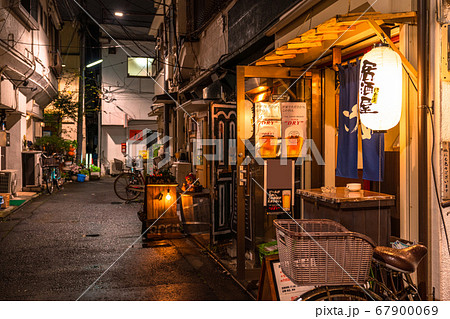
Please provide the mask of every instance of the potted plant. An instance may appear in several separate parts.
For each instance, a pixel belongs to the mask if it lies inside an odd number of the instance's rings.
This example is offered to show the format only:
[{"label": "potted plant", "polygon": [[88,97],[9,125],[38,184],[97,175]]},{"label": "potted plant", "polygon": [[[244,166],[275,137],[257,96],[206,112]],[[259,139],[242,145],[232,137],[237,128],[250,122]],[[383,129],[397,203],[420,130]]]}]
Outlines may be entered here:
[{"label": "potted plant", "polygon": [[84,175],[84,181],[89,181],[89,170],[85,168],[82,169],[81,168],[78,175]]},{"label": "potted plant", "polygon": [[92,180],[96,180],[100,179],[100,175],[101,171],[100,167],[93,165],[91,165],[90,170],[90,179]]},{"label": "potted plant", "polygon": [[73,181],[77,181],[78,177],[77,176],[80,172],[81,167],[75,163],[69,166],[69,170],[71,177],[71,178]]}]

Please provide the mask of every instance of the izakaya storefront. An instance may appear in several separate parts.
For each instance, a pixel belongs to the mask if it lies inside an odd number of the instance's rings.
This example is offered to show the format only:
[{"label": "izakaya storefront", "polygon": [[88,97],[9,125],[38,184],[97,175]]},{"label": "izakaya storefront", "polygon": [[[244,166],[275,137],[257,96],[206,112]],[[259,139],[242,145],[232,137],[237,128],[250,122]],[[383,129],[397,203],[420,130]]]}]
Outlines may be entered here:
[{"label": "izakaya storefront", "polygon": [[[237,168],[238,172],[236,240],[237,252],[237,276],[241,279],[257,279],[259,275],[258,245],[275,239],[273,220],[279,218],[335,218],[351,230],[367,234],[379,245],[389,245],[393,236],[413,241],[424,241],[420,225],[427,217],[418,213],[418,178],[417,161],[419,140],[417,122],[418,88],[416,44],[411,44],[417,37],[416,12],[392,13],[361,12],[336,16],[308,29],[304,25],[290,26],[276,30],[278,41],[275,50],[258,60],[254,65],[237,67]],[[351,217],[341,215],[343,202],[352,196],[358,198]],[[428,279],[427,261],[419,272],[419,285],[424,288]],[[343,188],[350,183],[360,183],[366,192],[350,193]],[[293,33],[292,29],[308,31]]]}]

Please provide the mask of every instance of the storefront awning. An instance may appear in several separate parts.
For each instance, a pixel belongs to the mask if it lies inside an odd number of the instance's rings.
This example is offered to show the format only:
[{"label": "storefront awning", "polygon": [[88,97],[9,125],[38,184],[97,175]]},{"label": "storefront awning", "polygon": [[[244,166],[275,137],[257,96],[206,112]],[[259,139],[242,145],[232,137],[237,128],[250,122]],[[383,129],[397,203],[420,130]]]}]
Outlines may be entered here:
[{"label": "storefront awning", "polygon": [[177,93],[171,93],[169,94],[165,93],[163,94],[155,95],[153,98],[153,103],[156,104],[175,104],[177,103],[178,95]]},{"label": "storefront awning", "polygon": [[188,113],[198,112],[207,111],[210,104],[212,100],[207,100],[199,99],[197,100],[190,100],[177,107],[176,110],[182,110]]},{"label": "storefront awning", "polygon": [[[401,57],[406,70],[411,76],[414,82],[417,77],[417,72],[414,68],[394,44],[390,38],[399,34],[399,30],[398,26],[405,23],[415,23],[416,19],[416,12],[390,13],[367,12],[365,13],[351,13],[334,17],[289,40],[255,62],[255,66],[305,66],[314,62],[315,65],[321,65],[332,62],[332,57],[331,50],[335,47],[339,47],[343,56],[367,47],[377,42],[382,41],[387,42]],[[380,25],[384,24],[391,30],[389,37]]]}]

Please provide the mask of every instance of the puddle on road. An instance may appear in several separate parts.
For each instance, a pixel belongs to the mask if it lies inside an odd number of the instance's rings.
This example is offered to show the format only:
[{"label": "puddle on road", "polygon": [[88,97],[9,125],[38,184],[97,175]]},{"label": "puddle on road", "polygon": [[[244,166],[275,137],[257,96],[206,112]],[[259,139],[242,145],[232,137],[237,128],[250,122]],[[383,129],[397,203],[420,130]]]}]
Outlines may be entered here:
[{"label": "puddle on road", "polygon": [[142,248],[157,248],[170,247],[173,245],[166,241],[157,241],[155,242],[146,242],[142,243]]}]

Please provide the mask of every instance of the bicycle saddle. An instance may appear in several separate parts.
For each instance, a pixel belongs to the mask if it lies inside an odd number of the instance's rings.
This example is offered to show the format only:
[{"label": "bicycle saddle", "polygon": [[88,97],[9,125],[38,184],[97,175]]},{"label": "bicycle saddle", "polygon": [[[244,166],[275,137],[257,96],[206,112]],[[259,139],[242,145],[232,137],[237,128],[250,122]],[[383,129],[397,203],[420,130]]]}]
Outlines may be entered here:
[{"label": "bicycle saddle", "polygon": [[387,267],[399,272],[411,273],[415,271],[418,265],[427,253],[427,247],[419,244],[415,245],[401,249],[379,246],[374,248],[373,254],[373,258],[377,261],[383,264]]}]

